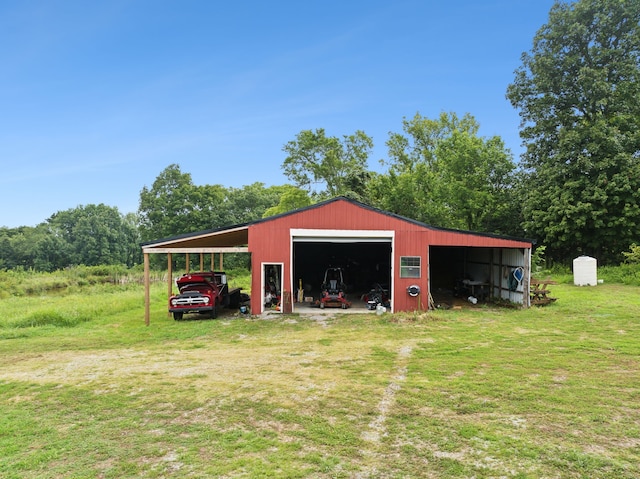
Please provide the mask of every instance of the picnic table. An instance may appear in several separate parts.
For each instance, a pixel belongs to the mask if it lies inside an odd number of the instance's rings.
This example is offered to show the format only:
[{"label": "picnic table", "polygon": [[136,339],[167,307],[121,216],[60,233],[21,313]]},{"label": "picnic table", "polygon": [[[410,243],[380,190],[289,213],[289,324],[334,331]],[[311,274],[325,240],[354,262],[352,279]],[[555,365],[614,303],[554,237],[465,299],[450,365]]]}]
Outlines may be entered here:
[{"label": "picnic table", "polygon": [[476,281],[465,279],[461,282],[466,286],[470,287],[471,293],[472,296],[476,297],[476,287],[478,287],[478,295],[485,296],[485,288],[489,286],[489,283],[484,281]]},{"label": "picnic table", "polygon": [[532,278],[530,282],[530,303],[533,305],[546,305],[557,300],[558,299],[548,295],[552,292],[546,287],[549,285],[558,284],[552,280],[538,280]]}]

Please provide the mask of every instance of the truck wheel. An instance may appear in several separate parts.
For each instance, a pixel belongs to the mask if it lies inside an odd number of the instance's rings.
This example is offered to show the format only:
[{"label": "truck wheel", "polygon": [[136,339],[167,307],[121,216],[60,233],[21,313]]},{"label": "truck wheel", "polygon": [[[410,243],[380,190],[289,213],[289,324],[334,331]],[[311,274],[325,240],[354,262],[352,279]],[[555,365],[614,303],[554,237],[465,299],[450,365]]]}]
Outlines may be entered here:
[{"label": "truck wheel", "polygon": [[325,307],[325,303],[321,301],[320,304],[320,309],[324,309]]},{"label": "truck wheel", "polygon": [[174,312],[173,315],[174,320],[178,321],[183,319],[183,312]]},{"label": "truck wheel", "polygon": [[218,315],[218,307],[216,306],[215,305],[211,311],[211,315],[210,315],[212,319],[216,319]]}]

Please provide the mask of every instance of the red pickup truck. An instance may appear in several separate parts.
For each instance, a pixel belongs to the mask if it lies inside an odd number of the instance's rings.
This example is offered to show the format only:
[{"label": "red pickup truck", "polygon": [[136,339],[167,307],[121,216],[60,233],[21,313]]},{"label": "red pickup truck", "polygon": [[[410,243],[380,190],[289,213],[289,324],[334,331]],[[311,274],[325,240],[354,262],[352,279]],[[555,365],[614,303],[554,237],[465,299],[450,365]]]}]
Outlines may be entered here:
[{"label": "red pickup truck", "polygon": [[175,281],[180,294],[172,295],[169,299],[169,310],[175,320],[182,320],[185,313],[198,313],[207,315],[211,318],[217,318],[220,307],[238,307],[242,299],[241,288],[235,288],[230,290],[228,286],[226,272],[197,272],[184,274]]}]

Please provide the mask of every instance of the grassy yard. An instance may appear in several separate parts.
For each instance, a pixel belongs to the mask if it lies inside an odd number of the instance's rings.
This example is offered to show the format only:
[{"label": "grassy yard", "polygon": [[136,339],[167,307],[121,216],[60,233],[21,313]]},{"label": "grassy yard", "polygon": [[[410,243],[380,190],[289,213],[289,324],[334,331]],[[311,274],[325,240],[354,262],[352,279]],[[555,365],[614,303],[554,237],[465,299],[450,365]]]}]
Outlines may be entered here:
[{"label": "grassy yard", "polygon": [[480,308],[393,315],[334,315],[322,320],[291,315],[260,318],[229,314],[216,320],[175,322],[166,316],[164,284],[153,288],[151,325],[145,328],[141,285],[90,285],[65,294],[0,298],[0,478],[203,478],[207,477],[352,478],[640,478],[640,287],[606,284],[595,287],[554,286],[555,305],[527,310]]}]

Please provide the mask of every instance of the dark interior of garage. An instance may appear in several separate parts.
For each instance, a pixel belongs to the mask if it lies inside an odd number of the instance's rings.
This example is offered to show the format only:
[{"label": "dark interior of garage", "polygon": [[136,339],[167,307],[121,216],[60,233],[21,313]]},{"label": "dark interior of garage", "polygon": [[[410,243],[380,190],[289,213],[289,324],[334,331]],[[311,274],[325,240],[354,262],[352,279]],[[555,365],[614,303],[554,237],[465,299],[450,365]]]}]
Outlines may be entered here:
[{"label": "dark interior of garage", "polygon": [[295,285],[301,278],[305,292],[305,296],[312,296],[317,299],[319,295],[324,278],[325,272],[328,268],[337,267],[342,268],[344,277],[345,291],[348,299],[355,302],[372,289],[377,283],[388,291],[391,284],[391,242],[330,242],[326,241],[316,242],[306,241],[304,242],[295,242],[293,250],[294,278]]},{"label": "dark interior of garage", "polygon": [[447,290],[452,292],[457,282],[464,279],[467,275],[465,264],[466,261],[465,248],[461,247],[437,247],[431,246],[430,251],[429,265],[430,271],[430,281],[432,290]]},{"label": "dark interior of garage", "polygon": [[454,304],[460,299],[467,301],[469,296],[476,297],[480,300],[487,300],[490,292],[490,272],[487,255],[490,250],[486,248],[480,248],[440,246],[431,246],[429,262],[430,276],[430,288],[435,302]]}]

